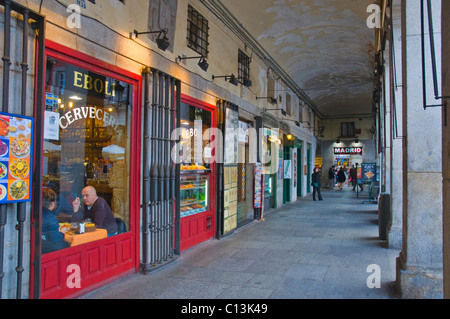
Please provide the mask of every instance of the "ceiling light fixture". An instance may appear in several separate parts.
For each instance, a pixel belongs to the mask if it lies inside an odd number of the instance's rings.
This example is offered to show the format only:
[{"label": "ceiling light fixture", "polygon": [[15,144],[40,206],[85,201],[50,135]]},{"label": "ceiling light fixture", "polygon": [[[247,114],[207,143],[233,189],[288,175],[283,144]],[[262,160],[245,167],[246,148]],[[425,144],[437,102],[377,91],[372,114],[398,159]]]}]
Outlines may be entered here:
[{"label": "ceiling light fixture", "polygon": [[155,40],[159,49],[163,51],[165,51],[170,45],[169,39],[167,37],[168,30],[167,29],[163,29],[158,31],[153,31],[139,32],[135,30],[130,34],[130,38],[134,39],[138,38],[139,35],[144,34],[153,34],[158,33],[158,38]]}]

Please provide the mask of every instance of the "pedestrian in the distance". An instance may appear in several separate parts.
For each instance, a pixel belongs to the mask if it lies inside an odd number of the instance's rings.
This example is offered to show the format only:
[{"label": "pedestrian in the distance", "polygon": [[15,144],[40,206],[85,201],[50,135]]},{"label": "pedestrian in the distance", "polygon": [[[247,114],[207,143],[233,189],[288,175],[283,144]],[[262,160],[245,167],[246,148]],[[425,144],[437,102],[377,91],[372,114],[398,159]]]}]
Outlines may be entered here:
[{"label": "pedestrian in the distance", "polygon": [[337,180],[339,184],[339,188],[342,189],[343,189],[343,185],[346,180],[346,177],[344,172],[342,168],[340,168],[337,175]]},{"label": "pedestrian in the distance", "polygon": [[323,200],[320,189],[321,189],[321,185],[320,178],[319,170],[318,168],[314,168],[314,171],[312,175],[313,196],[313,200],[316,201],[316,193],[317,193],[319,201]]},{"label": "pedestrian in the distance", "polygon": [[332,168],[331,166],[328,173],[329,183],[328,188],[331,189],[333,189],[335,184],[335,178],[334,165]]},{"label": "pedestrian in the distance", "polygon": [[357,163],[355,168],[354,164],[350,170],[350,175],[353,188],[352,190],[355,191],[356,186],[358,185],[360,188],[362,192],[363,190],[363,189],[362,185],[358,183],[357,174],[357,168],[358,164]]}]

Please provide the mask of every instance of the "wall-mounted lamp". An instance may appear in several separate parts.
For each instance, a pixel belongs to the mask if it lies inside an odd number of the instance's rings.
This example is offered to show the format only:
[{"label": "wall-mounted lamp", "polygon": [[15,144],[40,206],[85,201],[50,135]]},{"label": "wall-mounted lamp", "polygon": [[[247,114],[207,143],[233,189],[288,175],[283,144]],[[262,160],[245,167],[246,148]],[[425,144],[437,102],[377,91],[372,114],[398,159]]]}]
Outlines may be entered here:
[{"label": "wall-mounted lamp", "polygon": [[240,79],[242,80],[242,84],[247,87],[253,86],[252,85],[252,81],[248,79]]},{"label": "wall-mounted lamp", "polygon": [[281,111],[282,115],[285,116],[287,115],[286,111],[283,109],[278,108],[276,109],[264,109],[264,111]]},{"label": "wall-mounted lamp", "polygon": [[212,75],[212,79],[214,80],[216,78],[225,78],[226,82],[228,79],[229,83],[230,83],[237,86],[238,85],[238,81],[234,74],[230,75],[220,76],[216,76]]},{"label": "wall-mounted lamp", "polygon": [[184,59],[200,59],[198,65],[202,70],[206,72],[208,70],[209,66],[208,62],[206,61],[205,57],[201,56],[195,57],[186,57],[178,56],[178,61],[180,61]]},{"label": "wall-mounted lamp", "polygon": [[287,137],[287,139],[291,141],[292,140],[294,140],[294,136],[292,134],[288,134]]},{"label": "wall-mounted lamp", "polygon": [[158,48],[164,51],[170,46],[170,44],[169,40],[166,35],[167,35],[168,31],[167,29],[163,29],[158,31],[153,31],[139,32],[135,30],[130,34],[130,38],[134,39],[138,38],[139,35],[144,34],[153,34],[158,33],[158,37],[155,41],[157,44]]},{"label": "wall-mounted lamp", "polygon": [[256,97],[257,101],[259,99],[270,99],[270,103],[273,104],[277,104],[277,100],[275,98],[271,97]]},{"label": "wall-mounted lamp", "polygon": [[[300,123],[298,121],[294,120],[287,119],[283,119],[283,121],[289,121],[294,122],[296,126],[300,127]],[[287,112],[284,111],[284,115],[287,115],[285,113]],[[283,114],[283,111],[282,112]]]}]

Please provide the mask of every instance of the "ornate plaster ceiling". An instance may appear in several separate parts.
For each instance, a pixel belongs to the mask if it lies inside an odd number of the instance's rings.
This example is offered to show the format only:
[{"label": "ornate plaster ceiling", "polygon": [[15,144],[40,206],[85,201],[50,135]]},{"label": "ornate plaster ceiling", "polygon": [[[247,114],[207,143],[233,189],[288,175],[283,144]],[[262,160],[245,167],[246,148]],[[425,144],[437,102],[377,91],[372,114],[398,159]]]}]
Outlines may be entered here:
[{"label": "ornate plaster ceiling", "polygon": [[367,20],[371,13],[366,12],[368,7],[374,0],[226,0],[219,0],[228,10],[277,63],[298,85],[316,105],[320,113],[325,117],[370,114],[372,109],[373,75],[373,64],[375,47],[375,30],[367,27]]}]

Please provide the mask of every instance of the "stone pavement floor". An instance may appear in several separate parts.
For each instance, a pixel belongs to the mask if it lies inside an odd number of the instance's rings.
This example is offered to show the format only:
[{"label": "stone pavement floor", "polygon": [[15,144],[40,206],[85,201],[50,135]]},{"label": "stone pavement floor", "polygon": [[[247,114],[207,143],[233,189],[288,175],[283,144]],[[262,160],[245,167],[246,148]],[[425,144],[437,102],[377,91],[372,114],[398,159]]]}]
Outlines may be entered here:
[{"label": "stone pavement floor", "polygon": [[[322,190],[324,201],[313,201],[311,196],[301,199],[297,202],[265,214],[265,220],[254,222],[222,240],[213,239],[183,253],[173,262],[153,272],[146,274],[133,274],[106,285],[81,297],[83,299],[263,299],[398,299],[395,289],[395,261],[400,251],[385,248],[378,236],[378,225],[377,204],[363,203],[367,198],[367,191],[360,194],[360,199],[349,187],[342,190]],[[374,264],[380,267],[381,288],[369,288],[366,281],[373,282],[373,271],[368,272],[368,266]]]}]

